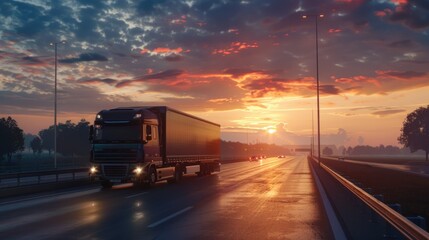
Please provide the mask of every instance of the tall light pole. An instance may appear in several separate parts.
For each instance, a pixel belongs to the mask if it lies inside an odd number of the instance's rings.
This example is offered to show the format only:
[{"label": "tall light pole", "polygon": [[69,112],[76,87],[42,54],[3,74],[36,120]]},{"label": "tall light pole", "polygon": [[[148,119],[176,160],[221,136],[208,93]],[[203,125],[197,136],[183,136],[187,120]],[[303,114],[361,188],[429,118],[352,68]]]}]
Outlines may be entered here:
[{"label": "tall light pole", "polygon": [[50,46],[54,46],[55,54],[55,73],[54,77],[55,81],[54,86],[54,167],[56,170],[57,166],[57,45],[60,44],[64,44],[67,42],[63,40],[64,41],[50,43]]},{"label": "tall light pole", "polygon": [[314,117],[313,108],[312,110],[312,129],[311,144],[311,157],[313,157],[314,153]]},{"label": "tall light pole", "polygon": [[315,34],[316,54],[316,70],[317,90],[317,119],[318,137],[318,162],[320,166],[320,159],[321,155],[320,146],[320,106],[319,87],[319,60],[318,41],[318,20],[319,18],[323,18],[325,16],[322,14],[318,14],[316,15],[303,15],[302,17],[303,19],[307,19],[309,17],[313,17],[315,20],[315,29],[316,33]]}]

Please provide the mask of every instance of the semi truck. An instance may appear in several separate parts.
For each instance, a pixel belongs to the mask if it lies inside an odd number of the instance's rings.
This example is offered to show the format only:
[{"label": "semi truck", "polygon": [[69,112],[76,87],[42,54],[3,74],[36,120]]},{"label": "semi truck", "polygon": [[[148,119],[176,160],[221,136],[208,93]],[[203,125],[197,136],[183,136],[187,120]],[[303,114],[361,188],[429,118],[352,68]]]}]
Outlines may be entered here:
[{"label": "semi truck", "polygon": [[90,126],[90,136],[91,146],[90,161],[91,165],[89,170],[91,179],[100,182],[103,188],[110,188],[117,183],[133,182],[135,186],[150,186],[159,181],[178,182],[184,174],[196,174],[200,176],[207,175],[220,170],[220,125],[165,106],[145,106],[141,107],[123,107],[100,111],[96,115],[94,124]]}]

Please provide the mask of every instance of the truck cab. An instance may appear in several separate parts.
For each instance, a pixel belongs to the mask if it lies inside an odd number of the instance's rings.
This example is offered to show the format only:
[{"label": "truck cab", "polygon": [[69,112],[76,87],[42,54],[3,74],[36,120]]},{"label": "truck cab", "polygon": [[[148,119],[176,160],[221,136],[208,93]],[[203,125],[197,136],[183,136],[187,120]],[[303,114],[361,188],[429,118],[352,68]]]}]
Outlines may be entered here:
[{"label": "truck cab", "polygon": [[93,129],[90,134],[90,140],[92,140],[92,144],[90,161],[92,165],[90,171],[91,179],[101,181],[103,187],[109,187],[115,183],[134,182],[144,182],[146,178],[144,169],[149,163],[157,165],[162,165],[162,159],[160,155],[158,124],[158,120],[156,115],[150,111],[144,109],[122,108],[99,111],[94,122]]}]

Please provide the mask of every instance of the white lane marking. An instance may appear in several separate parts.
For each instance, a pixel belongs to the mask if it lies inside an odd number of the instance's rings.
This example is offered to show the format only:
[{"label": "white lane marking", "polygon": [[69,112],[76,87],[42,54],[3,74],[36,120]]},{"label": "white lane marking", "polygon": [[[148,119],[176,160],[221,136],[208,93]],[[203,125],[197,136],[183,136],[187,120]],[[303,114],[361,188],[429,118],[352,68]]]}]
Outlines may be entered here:
[{"label": "white lane marking", "polygon": [[149,192],[145,192],[137,194],[127,196],[124,198],[131,198],[142,195],[146,194]]},{"label": "white lane marking", "polygon": [[55,201],[65,199],[82,196],[98,192],[101,190],[98,188],[94,189],[88,190],[87,191],[83,191],[69,192],[65,194],[60,194],[43,196],[13,201],[2,203],[0,205],[0,212],[10,211],[22,208],[36,205]]},{"label": "white lane marking", "polygon": [[194,207],[192,206],[190,206],[186,208],[179,211],[164,218],[156,222],[149,225],[148,224],[148,228],[152,228],[157,226],[173,218],[190,210]]},{"label": "white lane marking", "polygon": [[334,237],[336,240],[340,240],[347,239],[345,234],[337,217],[330,202],[324,189],[313,167],[311,163],[309,163],[311,168],[312,172],[314,178],[322,200],[328,219],[330,223],[331,227]]}]

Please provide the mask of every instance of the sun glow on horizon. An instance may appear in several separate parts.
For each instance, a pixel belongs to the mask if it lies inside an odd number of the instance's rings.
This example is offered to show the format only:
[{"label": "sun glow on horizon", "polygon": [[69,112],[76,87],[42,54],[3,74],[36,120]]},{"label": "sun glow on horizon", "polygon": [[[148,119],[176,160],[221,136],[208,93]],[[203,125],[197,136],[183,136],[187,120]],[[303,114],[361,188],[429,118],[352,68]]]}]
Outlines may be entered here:
[{"label": "sun glow on horizon", "polygon": [[276,133],[276,129],[270,128],[267,130],[268,134],[272,134]]}]

